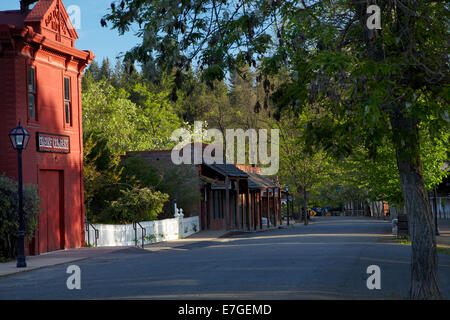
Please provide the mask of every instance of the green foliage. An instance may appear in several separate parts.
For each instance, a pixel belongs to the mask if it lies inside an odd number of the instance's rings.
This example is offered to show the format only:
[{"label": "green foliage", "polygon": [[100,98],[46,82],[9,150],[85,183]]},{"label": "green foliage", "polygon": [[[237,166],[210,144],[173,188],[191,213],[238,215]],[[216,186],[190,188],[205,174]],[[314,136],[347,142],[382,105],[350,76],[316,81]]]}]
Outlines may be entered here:
[{"label": "green foliage", "polygon": [[117,2],[111,7],[111,11],[102,19],[102,23],[105,27],[108,21],[122,34],[129,31],[133,22],[138,22],[139,28],[138,35],[142,37],[142,44],[137,46],[126,54],[126,60],[136,60],[142,63],[150,78],[155,81],[159,81],[161,73],[170,71],[174,68],[183,69],[189,69],[190,65],[195,62],[203,70],[202,78],[209,83],[216,79],[221,80],[225,77],[226,70],[245,62],[250,65],[256,65],[255,59],[266,51],[272,42],[272,38],[267,27],[266,19],[274,21],[275,17],[264,1],[210,2],[191,2],[187,1],[179,2],[142,0],[137,1],[130,0],[121,2]]},{"label": "green foliage", "polygon": [[162,70],[170,73],[175,67],[178,73],[195,61],[200,67],[200,78],[211,84],[214,79],[222,80],[226,72],[234,73],[246,64],[260,69],[263,75],[277,74],[281,68],[286,67],[290,74],[271,97],[279,108],[291,107],[295,110],[312,107],[325,109],[330,112],[319,121],[311,122],[306,140],[312,144],[322,144],[327,151],[346,156],[352,152],[355,146],[364,146],[372,157],[383,146],[387,138],[398,137],[398,144],[405,144],[395,148],[405,155],[418,154],[420,148],[414,143],[404,143],[412,132],[402,131],[392,134],[396,129],[391,127],[392,114],[400,114],[426,125],[433,138],[439,136],[438,131],[449,129],[448,106],[448,67],[447,60],[448,44],[447,7],[428,1],[414,1],[397,8],[391,1],[382,4],[382,31],[372,31],[365,28],[367,3],[344,0],[330,1],[255,1],[182,3],[161,1],[130,0],[113,7],[103,18],[121,33],[126,33],[133,22],[138,22],[143,42],[126,56],[131,60],[136,60],[153,68],[155,74]]},{"label": "green foliage", "polygon": [[160,179],[159,175],[156,169],[151,166],[140,156],[135,154],[128,155],[128,157],[121,161],[120,167],[122,168],[122,181],[130,184],[134,183],[144,187],[155,187],[159,185]]},{"label": "green foliage", "polygon": [[102,133],[97,131],[98,132],[86,132],[84,135],[84,139],[87,140],[86,147],[85,157],[87,163],[93,163],[99,171],[104,171],[110,169],[112,165],[112,155],[111,151],[108,146],[108,142],[107,138],[103,137]]},{"label": "green foliage", "polygon": [[127,190],[121,190],[121,195],[117,200],[111,201],[108,215],[110,220],[114,223],[126,224],[135,221],[145,221],[156,220],[159,213],[161,213],[165,202],[168,200],[169,196],[158,191],[154,191],[148,188],[134,188]]},{"label": "green foliage", "polygon": [[123,154],[127,151],[162,149],[169,149],[173,144],[170,140],[171,133],[182,125],[163,93],[155,94],[151,92],[142,84],[137,84],[131,89],[139,105],[130,100],[130,92],[122,88],[115,89],[105,78],[97,82],[91,82],[83,93],[83,128],[85,133],[94,132],[107,140],[109,149],[115,154]]},{"label": "green foliage", "polygon": [[151,243],[156,242],[156,236],[154,234],[150,234],[152,235],[149,235],[143,238],[145,239],[145,240]]},{"label": "green foliage", "polygon": [[169,195],[153,190],[152,186],[159,180],[155,170],[147,165],[143,159],[138,157],[130,157],[120,164],[120,158],[116,155],[112,155],[104,161],[99,161],[103,156],[103,152],[109,153],[108,149],[97,147],[99,142],[104,147],[108,143],[100,139],[96,144],[93,140],[93,135],[89,135],[84,141],[85,146],[84,161],[84,176],[86,211],[87,217],[90,222],[111,223],[127,223],[133,221],[155,220],[157,215],[161,213]]},{"label": "green foliage", "polygon": [[[17,253],[17,249],[16,236],[19,228],[18,215],[18,189],[17,182],[9,178],[4,175],[0,175],[0,256],[7,259],[16,257]],[[25,222],[25,237],[30,240],[34,236],[34,232],[37,226],[40,209],[40,202],[36,186],[26,185],[23,190],[23,206]]]},{"label": "green foliage", "polygon": [[307,152],[306,141],[304,135],[306,125],[309,120],[314,117],[314,113],[303,112],[299,114],[284,110],[281,114],[276,126],[280,131],[280,159],[281,157],[279,176],[282,183],[290,186],[290,194],[300,196],[303,200],[303,206],[308,207],[308,193],[318,185],[325,183],[325,185],[330,183],[324,179],[329,169],[328,165],[330,160],[324,152],[319,148],[313,151]]},{"label": "green foliage", "polygon": [[189,166],[172,166],[161,172],[160,181],[156,189],[170,195],[170,202],[166,203],[164,210],[164,214],[161,218],[168,218],[173,217],[173,204],[176,200],[178,207],[183,209],[183,212],[186,217],[193,215],[198,212],[198,202],[200,199],[200,194],[197,187],[199,183],[198,178],[198,173]]},{"label": "green foliage", "polygon": [[120,197],[120,191],[128,186],[121,183],[121,170],[118,165],[119,165],[120,158],[111,154],[107,146],[107,142],[105,138],[101,138],[94,142],[94,133],[84,137],[84,160],[83,167],[86,216],[88,220],[93,223],[100,222],[110,222],[107,214],[107,210],[109,202]]},{"label": "green foliage", "polygon": [[[173,143],[170,138],[172,131],[183,125],[169,103],[164,92],[156,93],[145,83],[135,71],[126,73],[127,65],[118,62],[114,71],[106,59],[100,69],[96,63],[89,68],[83,83],[84,170],[85,200],[87,217],[92,222],[113,223],[127,221],[140,218],[154,219],[160,213],[166,202],[165,195],[155,189],[160,188],[161,179],[155,169],[146,164],[143,159],[131,157],[126,159],[121,163],[120,157],[128,151],[170,149]],[[136,202],[142,202],[142,207]]]},{"label": "green foliage", "polygon": [[198,184],[198,179],[197,172],[188,166],[168,166],[159,171],[150,165],[138,154],[131,154],[121,162],[120,166],[122,170],[122,182],[131,185],[150,188],[161,192],[170,195],[171,201],[165,203],[163,210],[160,214],[158,218],[169,218],[173,216],[173,203],[176,198],[177,206],[183,208],[185,216],[190,216],[197,212],[197,207],[200,197],[198,189],[191,187]]}]

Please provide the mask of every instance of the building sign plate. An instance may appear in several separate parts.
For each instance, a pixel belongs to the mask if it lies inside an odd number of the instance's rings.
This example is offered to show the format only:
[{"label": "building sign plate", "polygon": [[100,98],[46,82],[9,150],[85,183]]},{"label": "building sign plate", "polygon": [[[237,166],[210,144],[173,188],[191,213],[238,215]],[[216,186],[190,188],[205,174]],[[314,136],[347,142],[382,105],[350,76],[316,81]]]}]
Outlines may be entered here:
[{"label": "building sign plate", "polygon": [[37,152],[63,153],[70,153],[70,137],[63,135],[46,133],[40,132],[36,132],[36,138]]}]

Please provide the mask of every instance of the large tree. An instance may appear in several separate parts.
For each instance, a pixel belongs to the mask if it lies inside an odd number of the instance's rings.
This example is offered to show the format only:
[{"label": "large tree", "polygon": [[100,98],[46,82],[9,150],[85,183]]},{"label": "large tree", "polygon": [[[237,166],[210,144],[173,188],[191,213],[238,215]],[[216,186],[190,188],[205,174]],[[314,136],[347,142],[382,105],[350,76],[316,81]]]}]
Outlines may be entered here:
[{"label": "large tree", "polygon": [[[408,1],[394,0],[238,0],[234,1],[212,0],[175,1],[115,0],[102,25],[109,21],[122,33],[128,31],[133,22],[139,26],[143,42],[126,56],[130,60],[136,59],[156,74],[161,70],[182,69],[193,63],[203,71],[203,80],[223,79],[227,72],[246,62],[253,67],[265,56],[262,70],[266,74],[277,71],[284,65],[290,72],[290,77],[272,97],[276,105],[300,110],[313,107],[327,110],[328,116],[312,122],[308,127],[310,139],[335,153],[349,154],[355,146],[363,146],[373,156],[386,139],[390,139],[396,154],[397,169],[408,216],[412,241],[411,285],[410,298],[425,299],[441,298],[438,277],[438,259],[429,203],[425,186],[422,167],[420,126],[427,126],[433,138],[449,128],[448,103],[448,37],[448,6],[444,1],[422,0]],[[381,30],[367,28],[373,12],[366,12],[370,4],[377,4],[381,9]]]},{"label": "large tree", "polygon": [[310,192],[319,185],[330,184],[328,180],[330,165],[333,166],[330,162],[330,158],[320,147],[313,150],[306,150],[312,146],[307,146],[307,142],[305,138],[305,127],[312,117],[318,116],[307,110],[301,113],[295,113],[290,110],[283,110],[280,115],[279,119],[275,124],[275,128],[279,129],[280,133],[280,166],[279,175],[281,182],[290,186],[290,194],[299,196],[303,210],[306,210],[310,196]]}]

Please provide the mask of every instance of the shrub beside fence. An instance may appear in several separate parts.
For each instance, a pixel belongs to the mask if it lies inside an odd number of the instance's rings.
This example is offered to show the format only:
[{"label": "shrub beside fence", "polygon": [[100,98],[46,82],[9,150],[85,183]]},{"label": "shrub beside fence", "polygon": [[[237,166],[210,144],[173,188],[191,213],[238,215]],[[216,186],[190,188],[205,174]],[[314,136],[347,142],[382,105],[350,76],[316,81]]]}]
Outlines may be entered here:
[{"label": "shrub beside fence", "polygon": [[[144,241],[144,244],[148,244],[183,238],[187,237],[199,231],[199,217],[197,216],[185,218],[181,217],[161,220],[140,222],[141,226],[146,229]],[[136,234],[137,236],[137,243],[140,247],[142,244],[142,229],[138,226],[136,232],[134,229],[132,224],[120,225],[98,224],[92,224],[98,232],[97,246],[134,246],[135,244]],[[86,242],[88,245],[88,238],[90,245],[95,244],[95,231],[91,226],[89,229],[89,235],[86,230]]]}]

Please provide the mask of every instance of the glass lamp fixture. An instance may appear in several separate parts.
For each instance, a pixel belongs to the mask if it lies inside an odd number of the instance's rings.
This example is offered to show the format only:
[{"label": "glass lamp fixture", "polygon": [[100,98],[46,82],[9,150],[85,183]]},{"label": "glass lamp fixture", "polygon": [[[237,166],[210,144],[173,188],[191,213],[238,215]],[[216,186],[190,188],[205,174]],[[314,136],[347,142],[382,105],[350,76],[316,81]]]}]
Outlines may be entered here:
[{"label": "glass lamp fixture", "polygon": [[14,149],[18,150],[22,150],[26,149],[28,143],[30,138],[30,135],[28,131],[20,125],[19,121],[19,126],[13,129],[9,134],[10,139]]}]

